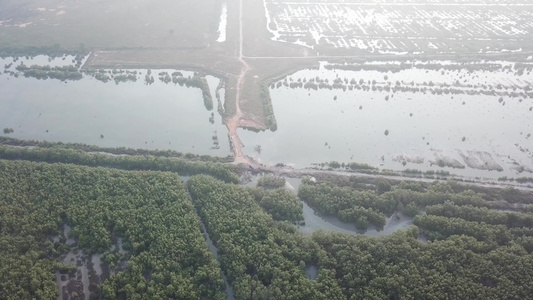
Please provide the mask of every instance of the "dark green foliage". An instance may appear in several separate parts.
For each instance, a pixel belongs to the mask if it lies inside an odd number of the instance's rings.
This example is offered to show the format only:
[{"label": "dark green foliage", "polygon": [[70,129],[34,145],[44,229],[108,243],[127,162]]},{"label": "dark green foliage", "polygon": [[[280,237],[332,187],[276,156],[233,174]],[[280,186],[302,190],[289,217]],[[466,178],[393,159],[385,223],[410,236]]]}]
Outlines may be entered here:
[{"label": "dark green foliage", "polygon": [[377,230],[382,230],[386,222],[384,215],[381,213],[377,212],[371,208],[355,207],[339,211],[339,220],[346,222],[351,222],[356,224],[356,228],[366,230],[369,223],[374,225],[379,229]]},{"label": "dark green foliage", "polygon": [[[237,299],[346,299],[336,281],[334,272],[321,265],[320,257],[324,254],[313,241],[297,232],[297,228],[286,222],[274,222],[271,217],[262,210],[245,188],[227,184],[206,176],[194,176],[187,183],[194,203],[211,237],[218,247],[222,267],[233,286]],[[321,271],[316,281],[306,279],[303,269],[308,264],[318,264]]]},{"label": "dark green foliage", "polygon": [[533,215],[524,213],[518,213],[500,212],[484,208],[469,206],[457,206],[450,202],[447,202],[442,205],[435,205],[426,207],[426,211],[427,215],[417,217],[414,222],[426,231],[431,238],[445,238],[454,234],[463,234],[472,236],[480,240],[487,241],[493,241],[501,244],[505,244],[514,239],[524,238],[533,236]]},{"label": "dark green foliage", "polygon": [[0,207],[1,225],[2,232],[0,236],[0,299],[54,299],[59,295],[55,281],[54,271],[58,269],[60,264],[51,259],[44,259],[40,257],[45,253],[39,247],[45,243],[39,235],[43,233],[38,229],[32,230],[31,234],[26,236],[18,234],[11,233],[9,229],[5,227],[11,224],[11,216],[7,215],[9,210],[13,210],[13,213],[21,213],[22,208],[19,209],[7,207],[2,203]]},{"label": "dark green foliage", "polygon": [[285,178],[268,174],[261,177],[258,181],[257,186],[263,187],[266,188],[280,188],[285,186],[285,182],[286,182]]},{"label": "dark green foliage", "polygon": [[16,70],[21,72],[26,77],[30,77],[38,79],[57,79],[62,81],[71,80],[80,80],[83,76],[77,67],[73,66],[54,67],[46,66],[41,66],[33,65],[29,67],[25,65],[21,64],[16,67]]},{"label": "dark green foliage", "polygon": [[533,204],[533,193],[529,191],[521,190],[512,187],[500,188],[492,188],[475,185],[461,184],[457,182],[451,180],[446,183],[455,193],[460,193],[466,191],[473,191],[481,195],[483,199],[492,202],[503,202],[514,203]]},{"label": "dark green foliage", "polygon": [[239,178],[234,171],[233,166],[224,164],[216,163],[192,162],[184,159],[160,157],[148,156],[118,156],[103,154],[90,154],[77,150],[61,148],[16,148],[3,145],[0,145],[0,159],[41,161],[50,163],[59,162],[69,163],[90,166],[97,166],[110,167],[128,170],[151,170],[177,172],[181,175],[209,174],[225,181],[237,183]]},{"label": "dark green foliage", "polygon": [[[481,190],[477,193],[454,182],[425,184],[405,182],[391,184],[390,190],[378,195],[379,180],[371,184],[360,179],[349,180],[335,179],[339,184],[325,183],[314,183],[309,180],[304,180],[299,192],[299,197],[321,213],[336,215],[342,220],[354,222],[358,228],[366,228],[377,211],[399,210],[410,216],[414,216],[422,210],[428,214],[416,216],[414,222],[418,227],[414,226],[403,232],[398,232],[380,239],[315,231],[311,237],[328,253],[328,267],[334,268],[337,280],[347,299],[532,299],[533,288],[529,283],[533,275],[533,258],[529,253],[533,252],[533,217],[528,213],[506,213],[488,209],[495,205],[486,199],[494,199],[502,193],[517,195],[517,191]],[[421,233],[431,241],[427,245],[416,239]],[[527,203],[524,192],[519,194],[523,202]]]},{"label": "dark green foliage", "polygon": [[449,218],[440,216],[428,215],[419,215],[414,220],[414,224],[424,229],[430,239],[440,239],[447,238],[453,235],[466,235],[471,236],[480,241],[493,242],[504,246],[514,238],[510,230],[504,225],[490,225],[468,221],[458,218]]},{"label": "dark green foliage", "polygon": [[466,206],[458,206],[448,201],[443,204],[428,206],[425,210],[427,214],[440,216],[461,218],[465,220],[479,222],[483,222],[488,224],[499,225],[506,225],[508,218],[507,219],[508,214],[500,212],[486,208],[481,208],[468,205]]},{"label": "dark green foliage", "polygon": [[330,265],[335,271],[337,279],[347,299],[515,299],[532,299],[533,288],[530,283],[533,276],[533,256],[529,255],[521,246],[513,245],[498,247],[493,244],[488,244],[466,236],[452,236],[446,240],[424,244],[416,240],[412,235],[417,233],[415,227],[406,232],[399,232],[387,237],[378,239],[361,236],[356,237],[342,234],[327,233],[318,231],[313,234],[313,240],[328,252]]},{"label": "dark green foliage", "polygon": [[337,169],[341,167],[341,164],[338,162],[336,161],[332,161],[328,163],[329,167],[333,169]]},{"label": "dark green foliage", "polygon": [[382,178],[377,178],[376,181],[377,191],[380,193],[382,193],[390,191],[392,187],[391,185],[386,179]]},{"label": "dark green foliage", "polygon": [[301,185],[298,194],[299,198],[307,203],[317,211],[324,215],[331,215],[339,217],[343,221],[357,223],[358,228],[365,229],[369,223],[375,225],[379,228],[383,227],[385,223],[385,214],[391,214],[395,211],[397,203],[393,198],[387,196],[386,194],[378,196],[375,191],[356,191],[346,187],[342,188],[328,183],[321,183],[316,185],[308,184]]},{"label": "dark green foliage", "polygon": [[300,200],[291,192],[287,190],[283,189],[277,189],[268,192],[262,199],[259,203],[261,207],[265,209],[275,220],[282,221],[289,221],[293,223],[299,223],[303,221],[303,206]]},{"label": "dark green foliage", "polygon": [[[341,169],[350,172],[366,173],[370,174],[375,173],[379,173],[379,169],[375,167],[369,165],[365,163],[349,162],[351,163],[341,163],[337,161],[329,161],[331,162],[319,163],[314,164],[316,169]],[[327,146],[327,141],[324,145]]]},{"label": "dark green foliage", "polygon": [[419,215],[419,210],[417,206],[413,203],[408,203],[404,208],[402,212],[407,216],[410,217],[414,218],[418,213]]},{"label": "dark green foliage", "polygon": [[163,72],[164,77],[160,77],[160,81],[161,80],[167,83],[171,81],[175,84],[179,84],[181,86],[185,85],[187,87],[195,87],[201,89],[203,97],[205,108],[210,112],[213,108],[213,101],[211,93],[209,87],[208,83],[205,77],[201,77],[199,74],[195,73],[193,77],[184,77],[181,72],[177,72],[172,73],[172,77],[170,77],[167,72]]},{"label": "dark green foliage", "polygon": [[[387,181],[388,185],[372,178],[342,178],[333,183],[314,183],[309,178],[302,181],[298,196],[322,214],[334,215],[361,228],[373,224],[381,228],[387,215],[400,211],[411,216],[419,214],[414,221],[417,225],[383,238],[373,238],[315,231],[311,236],[304,236],[291,222],[301,220],[302,203],[290,192],[282,189],[246,188],[226,183],[204,175],[192,177],[187,183],[193,204],[189,200],[185,186],[177,174],[151,171],[128,171],[72,165],[0,160],[0,299],[53,299],[57,297],[54,272],[74,268],[57,262],[70,250],[62,236],[64,223],[72,226],[71,235],[87,253],[101,253],[103,261],[113,268],[122,262],[128,266],[110,277],[97,289],[107,299],[224,299],[223,284],[218,263],[207,249],[193,203],[218,250],[221,265],[239,299],[533,299],[533,219],[530,206],[520,213],[501,212],[489,209],[501,204],[504,196],[521,203],[533,202],[530,194],[515,189],[499,190],[464,186],[455,182],[424,183]],[[197,174],[203,172],[212,173],[230,182],[237,182],[231,166],[201,162],[160,156],[117,156],[86,153],[75,148],[51,146],[23,149],[1,145],[0,158],[63,162],[125,169],[168,170]],[[112,251],[114,237],[122,237],[125,254]],[[306,279],[306,266],[316,266],[320,272],[315,280]],[[427,244],[416,240],[420,235],[430,240]],[[52,242],[50,237],[60,236],[59,242]]]},{"label": "dark green foliage", "polygon": [[262,101],[262,106],[264,115],[266,119],[265,123],[266,127],[270,129],[274,133],[277,129],[277,124],[274,113],[271,98],[270,92],[268,88],[270,84],[265,82],[261,84],[260,91],[260,97]]},{"label": "dark green foliage", "polygon": [[5,134],[9,134],[14,132],[14,129],[13,128],[9,128],[7,127],[3,129],[3,133]]},{"label": "dark green foliage", "polygon": [[412,203],[418,207],[424,207],[437,204],[442,204],[448,201],[461,206],[468,205],[476,207],[489,207],[492,205],[483,199],[484,194],[479,194],[469,190],[459,193],[455,193],[451,188],[447,189],[445,185],[440,184],[436,185],[432,185],[424,191],[416,191],[409,189],[394,189],[391,191],[384,194],[384,195],[388,195],[403,205],[407,205]]},{"label": "dark green foliage", "polygon": [[377,170],[377,168],[365,163],[360,163],[353,162],[346,164],[346,167],[351,170],[353,171],[358,170]]},{"label": "dark green foliage", "polygon": [[69,269],[56,262],[58,255],[68,252],[61,242],[49,243],[47,236],[62,236],[64,223],[72,227],[70,235],[78,241],[78,246],[90,253],[104,253],[104,261],[113,261],[115,255],[110,253],[113,235],[123,238],[127,264],[126,269],[110,277],[102,286],[102,291],[106,299],[126,298],[130,299],[142,295],[151,299],[161,298],[196,299],[203,297],[214,299],[224,299],[223,284],[218,263],[209,251],[202,234],[200,225],[181,179],[174,173],[125,171],[69,165],[0,160],[0,284],[0,299],[51,299],[57,297],[54,270]]}]

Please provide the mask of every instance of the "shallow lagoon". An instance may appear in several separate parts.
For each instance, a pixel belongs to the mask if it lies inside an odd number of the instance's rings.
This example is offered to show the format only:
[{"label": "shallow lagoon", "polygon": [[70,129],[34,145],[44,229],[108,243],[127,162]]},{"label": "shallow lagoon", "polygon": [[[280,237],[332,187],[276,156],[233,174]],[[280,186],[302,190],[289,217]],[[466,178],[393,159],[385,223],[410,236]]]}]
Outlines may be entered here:
[{"label": "shallow lagoon", "polygon": [[[494,178],[502,176],[515,176],[520,165],[526,171],[533,168],[533,157],[529,151],[533,149],[533,113],[530,109],[533,105],[533,100],[529,98],[507,97],[500,101],[500,96],[489,95],[443,94],[362,90],[323,89],[311,90],[300,88],[291,89],[283,86],[270,90],[278,128],[276,132],[264,132],[256,133],[244,130],[238,131],[245,146],[245,153],[269,165],[281,162],[301,168],[316,163],[333,161],[366,163],[384,169],[402,170],[407,168],[423,170],[445,170],[458,175]],[[385,73],[374,71],[353,71],[327,70],[323,68],[317,70],[304,70],[289,76],[289,82],[304,78],[329,78],[330,84],[336,78],[375,80],[384,85],[384,74],[393,85],[398,80],[421,82],[434,79],[436,84],[454,80],[454,75],[446,74],[438,79],[441,72],[420,70],[418,76],[413,76],[416,70],[394,73]],[[496,84],[500,79],[508,84],[513,81],[520,82],[524,86],[533,80],[530,74],[515,79],[498,74],[484,74],[489,84]],[[431,164],[443,159],[460,162],[466,169],[440,168]],[[500,166],[504,171],[489,171],[482,158]],[[464,71],[460,76],[466,80],[465,75],[470,76],[471,82],[479,81],[479,74]],[[261,153],[254,151],[256,145],[261,145]],[[476,164],[485,170],[471,167]]]},{"label": "shallow lagoon", "polygon": [[[216,110],[216,101],[214,93],[220,79],[208,75],[207,79],[213,97],[215,110],[211,111],[205,109],[201,89],[182,87],[171,83],[166,84],[156,79],[150,86],[144,83],[145,70],[138,70],[142,73],[136,82],[122,82],[116,85],[113,81],[103,83],[85,75],[82,80],[63,82],[54,79],[40,80],[20,76],[16,78],[7,74],[0,75],[0,128],[13,128],[14,132],[6,136],[22,139],[27,139],[84,143],[107,147],[124,147],[154,149],[170,149],[182,152],[188,152],[218,156],[226,156],[231,154],[227,140],[227,130]],[[33,62],[25,62],[28,66],[38,62],[39,65],[58,65],[69,64],[72,60],[59,58],[51,61],[37,57]],[[214,149],[214,135],[219,139],[219,149]],[[175,70],[151,70],[155,78],[158,72]],[[11,62],[11,59],[0,60],[2,66]],[[209,121],[212,111],[214,115],[213,124]],[[188,76],[188,72],[181,72]]]}]

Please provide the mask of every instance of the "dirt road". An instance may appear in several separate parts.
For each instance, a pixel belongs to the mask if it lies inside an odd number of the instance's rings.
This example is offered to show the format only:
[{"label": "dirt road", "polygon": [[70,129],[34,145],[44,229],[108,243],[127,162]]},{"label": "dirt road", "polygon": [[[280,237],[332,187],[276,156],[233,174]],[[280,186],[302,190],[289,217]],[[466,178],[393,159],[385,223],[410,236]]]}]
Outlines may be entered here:
[{"label": "dirt road", "polygon": [[243,0],[239,0],[239,55],[238,59],[241,64],[241,71],[238,77],[236,87],[236,99],[235,103],[236,107],[235,114],[226,120],[226,125],[228,129],[228,134],[233,153],[234,153],[234,163],[238,164],[241,163],[254,166],[259,168],[259,164],[242,152],[243,145],[236,130],[244,124],[246,120],[244,120],[240,105],[242,98],[242,88],[244,80],[250,68],[248,64],[244,59],[243,54],[243,29],[242,14]]}]

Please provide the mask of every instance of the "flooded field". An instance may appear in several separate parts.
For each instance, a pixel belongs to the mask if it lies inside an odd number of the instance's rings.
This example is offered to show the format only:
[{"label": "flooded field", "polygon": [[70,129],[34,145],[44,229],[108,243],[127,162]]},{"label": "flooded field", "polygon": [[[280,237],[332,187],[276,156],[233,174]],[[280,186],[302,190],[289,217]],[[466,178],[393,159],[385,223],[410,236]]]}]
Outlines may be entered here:
[{"label": "flooded field", "polygon": [[278,129],[274,132],[255,132],[240,130],[239,134],[245,146],[244,152],[267,165],[284,163],[297,167],[308,167],[315,163],[334,161],[342,163],[366,163],[381,169],[392,169],[445,170],[458,175],[493,178],[531,172],[533,168],[533,101],[530,91],[533,77],[528,69],[519,71],[513,66],[507,67],[500,62],[501,67],[491,69],[488,64],[483,69],[468,67],[424,68],[415,66],[394,72],[384,72],[371,67],[360,70],[334,70],[324,65],[318,70],[306,70],[298,72],[273,85],[271,93]]},{"label": "flooded field", "polygon": [[354,0],[329,3],[322,1],[293,1],[265,0],[265,6],[267,11],[268,27],[275,40],[301,45],[325,53],[341,53],[351,55],[372,53],[400,55],[404,54],[473,52],[478,53],[517,52],[531,49],[531,42],[533,6],[526,1],[464,1],[364,1]]},{"label": "flooded field", "polygon": [[[127,75],[122,74],[102,73],[111,79],[105,83],[93,77],[85,75],[79,80],[62,81],[55,79],[42,80],[24,77],[20,74],[16,77],[8,72],[14,72],[21,61],[14,62],[11,58],[0,60],[0,64],[8,73],[0,74],[0,87],[2,98],[0,102],[0,127],[14,130],[4,135],[15,138],[67,142],[76,142],[108,147],[124,147],[154,149],[170,149],[182,152],[220,156],[226,156],[230,154],[227,131],[217,110],[217,103],[214,99],[214,108],[208,110],[202,98],[202,89],[182,86],[167,80],[171,75],[159,75],[176,73],[176,70],[151,70],[151,82],[146,82],[147,70],[129,70]],[[60,58],[49,61],[47,57],[39,56],[29,61],[22,61],[26,65],[41,65],[62,66],[71,64],[72,56],[64,60]],[[208,75],[206,79],[213,100],[220,80]],[[193,76],[192,72],[179,71],[183,78]],[[123,82],[115,79],[127,77],[131,80]]]}]

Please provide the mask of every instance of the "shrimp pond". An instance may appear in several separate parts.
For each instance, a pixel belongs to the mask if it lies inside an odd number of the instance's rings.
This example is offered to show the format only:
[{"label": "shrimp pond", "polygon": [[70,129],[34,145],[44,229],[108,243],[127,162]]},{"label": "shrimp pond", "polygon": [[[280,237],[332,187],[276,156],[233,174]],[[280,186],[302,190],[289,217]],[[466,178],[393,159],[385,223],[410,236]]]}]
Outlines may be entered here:
[{"label": "shrimp pond", "polygon": [[[107,147],[122,147],[156,149],[169,149],[181,152],[222,156],[230,155],[229,143],[227,139],[227,130],[217,109],[216,94],[223,94],[223,90],[217,88],[221,79],[211,76],[200,77],[188,71],[165,70],[98,70],[91,74],[85,72],[79,73],[75,67],[71,73],[64,69],[72,65],[73,57],[50,59],[43,56],[38,56],[32,59],[22,59],[14,62],[12,58],[0,59],[0,66],[5,67],[4,74],[0,75],[0,127],[5,128],[4,135],[15,138],[92,144]],[[51,79],[61,72],[83,76],[74,80],[65,80]],[[187,80],[192,82],[191,77],[204,86],[196,88],[199,84],[191,86]],[[210,104],[202,95],[209,94]],[[46,66],[38,69],[29,66]],[[30,68],[24,70],[21,65]],[[35,79],[44,77],[48,79]]]},{"label": "shrimp pond", "polygon": [[[465,63],[446,61],[423,61],[381,62],[377,61],[354,64],[335,64],[322,62],[319,69],[299,71],[270,84],[270,94],[277,125],[277,131],[255,132],[242,129],[238,131],[247,155],[266,165],[281,163],[299,168],[316,166],[333,161],[346,164],[354,163],[383,170],[416,170],[422,172],[444,171],[461,176],[487,178],[529,176],[533,170],[533,94],[531,90],[533,79],[531,62],[482,61]],[[52,59],[45,56],[31,58],[5,58],[0,61],[5,70],[0,76],[0,127],[4,128],[4,135],[16,138],[92,144],[107,147],[124,147],[154,149],[167,149],[190,153],[226,156],[231,154],[226,127],[223,123],[224,103],[224,89],[221,80],[213,76],[178,70],[79,69],[85,58],[66,56]]]},{"label": "shrimp pond", "polygon": [[493,178],[531,173],[533,168],[533,105],[531,64],[524,66],[506,62],[487,62],[465,65],[449,62],[420,62],[398,63],[390,62],[385,64],[331,65],[324,63],[317,70],[302,70],[272,84],[270,88],[274,112],[278,126],[275,132],[253,132],[241,129],[240,136],[245,146],[244,151],[265,165],[281,163],[300,168],[333,161],[341,163],[362,163],[381,169],[401,170],[405,169],[445,171],[462,176]]}]

